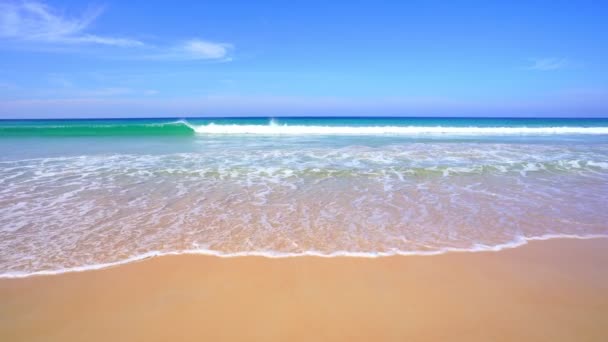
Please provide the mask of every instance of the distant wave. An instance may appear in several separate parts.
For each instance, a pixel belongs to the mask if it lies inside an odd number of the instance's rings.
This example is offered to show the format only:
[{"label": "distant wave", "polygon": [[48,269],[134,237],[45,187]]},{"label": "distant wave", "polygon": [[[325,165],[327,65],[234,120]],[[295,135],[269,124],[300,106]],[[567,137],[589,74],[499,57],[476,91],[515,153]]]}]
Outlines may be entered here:
[{"label": "distant wave", "polygon": [[96,123],[92,122],[82,123],[50,124],[32,124],[10,125],[0,125],[0,136],[104,136],[183,136],[194,135],[194,130],[190,125],[182,121],[174,121],[176,122],[156,123]]},{"label": "distant wave", "polygon": [[561,126],[557,127],[541,126],[537,127],[515,126],[492,127],[486,126],[418,126],[414,125],[404,126],[350,126],[294,125],[278,124],[273,121],[265,125],[243,124],[220,124],[212,123],[199,125],[183,120],[170,122],[152,123],[133,123],[121,122],[115,123],[97,122],[54,124],[0,124],[0,136],[132,136],[176,136],[207,135],[265,135],[270,136],[293,135],[330,135],[399,135],[406,136],[435,135],[486,136],[493,135],[608,135],[608,127],[602,126],[591,127],[575,126]]},{"label": "distant wave", "polygon": [[578,127],[574,126],[552,127],[483,127],[469,126],[465,127],[455,126],[334,126],[280,125],[272,122],[267,125],[220,125],[212,123],[205,125],[189,125],[197,134],[252,135],[438,135],[533,135],[566,134],[574,135],[579,134],[608,134],[608,127]]}]

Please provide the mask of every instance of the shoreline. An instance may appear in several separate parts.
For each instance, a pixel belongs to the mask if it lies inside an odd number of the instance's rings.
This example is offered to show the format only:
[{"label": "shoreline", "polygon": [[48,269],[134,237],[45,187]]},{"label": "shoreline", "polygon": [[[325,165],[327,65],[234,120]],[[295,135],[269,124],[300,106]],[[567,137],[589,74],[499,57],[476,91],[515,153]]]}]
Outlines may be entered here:
[{"label": "shoreline", "polygon": [[530,242],[518,248],[505,249],[497,253],[448,253],[431,257],[421,256],[369,258],[272,258],[254,257],[222,258],[198,255],[178,255],[154,258],[89,272],[75,272],[48,277],[0,278],[0,339],[13,341],[204,340],[265,340],[270,341],[323,339],[332,341],[351,340],[452,340],[483,341],[492,340],[603,341],[607,336],[608,292],[608,238],[588,239],[554,239]]},{"label": "shoreline", "polygon": [[19,279],[44,276],[55,276],[72,273],[77,273],[102,270],[140,262],[159,257],[189,255],[225,258],[234,258],[257,257],[272,259],[309,257],[320,258],[367,258],[371,259],[391,257],[428,256],[436,256],[454,253],[471,253],[500,252],[505,250],[519,248],[535,241],[559,240],[563,239],[570,240],[608,239],[608,235],[598,234],[583,235],[567,234],[547,234],[537,237],[520,237],[513,241],[493,246],[485,245],[478,245],[473,248],[446,248],[435,251],[423,252],[403,252],[399,251],[393,252],[359,252],[337,251],[330,254],[314,251],[310,251],[299,253],[281,253],[269,251],[229,253],[224,253],[211,250],[199,249],[167,252],[153,251],[130,257],[120,261],[81,266],[55,270],[47,270],[31,272],[0,273],[0,281],[4,279]]}]

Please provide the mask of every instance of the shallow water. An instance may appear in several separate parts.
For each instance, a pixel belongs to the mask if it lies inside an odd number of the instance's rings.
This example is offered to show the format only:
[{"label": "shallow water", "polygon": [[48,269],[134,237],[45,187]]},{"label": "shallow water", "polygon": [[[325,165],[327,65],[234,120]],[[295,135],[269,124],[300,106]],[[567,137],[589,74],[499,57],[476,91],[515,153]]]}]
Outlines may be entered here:
[{"label": "shallow water", "polygon": [[[585,237],[608,234],[608,133],[607,120],[533,120],[419,119],[316,119],[284,120],[255,119],[239,121],[153,120],[50,122],[0,122],[0,272],[4,277],[92,268],[163,253],[199,252],[225,256],[240,255],[292,256],[306,254],[326,256],[342,255],[369,256],[400,254],[432,254],[452,250],[472,251],[497,249],[517,245],[529,239],[564,236]],[[169,134],[161,128],[170,125]],[[183,135],[183,127],[192,130]]]}]

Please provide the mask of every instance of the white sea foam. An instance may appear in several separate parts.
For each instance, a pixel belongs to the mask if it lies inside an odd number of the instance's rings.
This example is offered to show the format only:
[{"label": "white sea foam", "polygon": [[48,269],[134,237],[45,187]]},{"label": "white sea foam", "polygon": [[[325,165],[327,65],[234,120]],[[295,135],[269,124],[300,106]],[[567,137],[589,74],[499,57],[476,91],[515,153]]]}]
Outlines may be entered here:
[{"label": "white sea foam", "polygon": [[531,241],[542,241],[554,239],[574,239],[583,240],[603,238],[608,238],[608,234],[577,235],[569,234],[547,234],[542,236],[524,237],[518,237],[509,242],[495,245],[476,244],[470,248],[445,248],[429,251],[413,251],[393,250],[386,252],[362,252],[338,251],[327,253],[313,250],[297,253],[290,253],[271,251],[249,251],[233,253],[227,253],[206,249],[194,249],[164,252],[160,251],[152,251],[132,256],[120,261],[79,266],[67,268],[29,272],[12,272],[0,273],[0,278],[10,279],[23,278],[35,276],[45,276],[105,269],[140,261],[155,257],[186,255],[201,255],[225,258],[250,257],[260,257],[274,259],[300,257],[339,258],[376,258],[396,256],[433,256],[451,253],[465,253],[494,252],[520,247]]},{"label": "white sea foam", "polygon": [[119,151],[81,155],[62,155],[0,160],[0,277],[13,277],[60,273],[108,267],[159,255],[192,253],[231,257],[254,255],[268,257],[316,256],[321,257],[377,257],[395,255],[428,255],[456,251],[492,251],[520,245],[530,240],[557,237],[593,237],[608,233],[608,212],[604,209],[608,194],[608,144],[601,141],[594,143],[418,143],[389,139],[390,143],[353,145],[350,139],[284,139],[278,146],[275,139],[230,139],[202,137],[183,141],[194,144],[191,150],[150,153]]},{"label": "white sea foam", "polygon": [[430,135],[538,135],[552,135],[556,134],[575,135],[599,135],[608,134],[608,127],[579,127],[573,126],[551,127],[496,127],[462,126],[325,126],[303,125],[283,125],[272,122],[267,125],[252,125],[218,124],[212,123],[205,125],[195,125],[184,122],[198,134],[249,135]]}]

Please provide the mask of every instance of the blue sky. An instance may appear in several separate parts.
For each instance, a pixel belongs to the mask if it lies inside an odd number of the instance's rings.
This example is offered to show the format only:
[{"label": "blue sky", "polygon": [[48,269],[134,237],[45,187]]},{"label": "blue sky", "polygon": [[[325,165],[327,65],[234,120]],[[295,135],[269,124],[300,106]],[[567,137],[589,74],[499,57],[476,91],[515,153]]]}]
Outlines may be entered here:
[{"label": "blue sky", "polygon": [[608,116],[608,4],[596,1],[511,1],[507,2],[441,1],[113,1],[102,2],[64,1],[0,1],[0,118],[207,116],[370,115],[441,116]]}]

